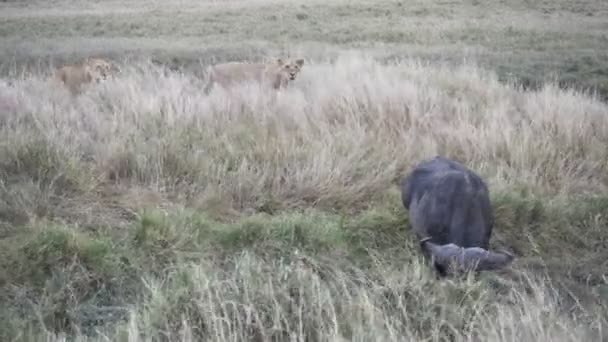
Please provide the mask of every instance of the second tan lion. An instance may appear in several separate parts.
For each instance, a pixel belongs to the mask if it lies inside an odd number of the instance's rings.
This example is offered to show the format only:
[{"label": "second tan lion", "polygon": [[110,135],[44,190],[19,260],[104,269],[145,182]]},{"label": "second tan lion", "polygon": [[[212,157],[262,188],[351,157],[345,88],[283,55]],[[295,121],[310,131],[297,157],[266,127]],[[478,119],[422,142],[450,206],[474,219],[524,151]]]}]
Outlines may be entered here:
[{"label": "second tan lion", "polygon": [[264,86],[269,86],[275,89],[281,89],[286,87],[289,82],[295,80],[304,63],[304,59],[289,60],[277,59],[276,61],[268,63],[253,63],[231,62],[214,65],[207,68],[207,82],[204,89],[205,93],[209,93],[215,84],[217,84],[225,88],[247,81],[255,81],[260,83]]},{"label": "second tan lion", "polygon": [[72,94],[78,94],[82,92],[84,86],[90,83],[98,83],[107,79],[113,70],[119,71],[112,63],[100,58],[88,58],[80,64],[63,66],[56,71],[55,77],[69,89]]}]

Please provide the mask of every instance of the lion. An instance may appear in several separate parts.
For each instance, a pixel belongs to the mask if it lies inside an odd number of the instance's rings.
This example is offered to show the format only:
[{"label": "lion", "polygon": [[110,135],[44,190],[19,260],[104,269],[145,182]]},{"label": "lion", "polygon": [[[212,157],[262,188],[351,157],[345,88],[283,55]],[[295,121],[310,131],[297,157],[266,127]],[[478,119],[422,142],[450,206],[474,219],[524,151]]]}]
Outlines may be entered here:
[{"label": "lion", "polygon": [[58,69],[55,74],[56,79],[63,83],[71,92],[73,94],[81,93],[83,86],[92,82],[99,83],[106,80],[113,70],[119,72],[118,68],[110,62],[100,58],[86,58],[81,64],[71,65],[66,65]]},{"label": "lion", "polygon": [[273,62],[267,63],[256,63],[228,62],[207,67],[207,82],[204,89],[205,93],[209,93],[216,83],[224,88],[227,88],[238,83],[249,81],[255,81],[264,86],[269,86],[276,90],[285,88],[290,81],[294,81],[301,70],[304,63],[304,59],[286,60],[279,58]]}]

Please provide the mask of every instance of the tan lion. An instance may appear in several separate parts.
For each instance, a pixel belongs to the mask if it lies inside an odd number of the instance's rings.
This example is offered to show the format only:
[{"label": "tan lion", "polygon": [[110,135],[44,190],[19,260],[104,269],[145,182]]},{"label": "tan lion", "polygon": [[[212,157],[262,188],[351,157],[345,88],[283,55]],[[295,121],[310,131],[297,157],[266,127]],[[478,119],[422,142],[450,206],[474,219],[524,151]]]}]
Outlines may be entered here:
[{"label": "tan lion", "polygon": [[253,63],[231,62],[214,65],[207,68],[207,81],[204,91],[208,94],[215,84],[228,88],[233,85],[243,82],[250,81],[255,81],[264,86],[269,86],[275,89],[282,89],[286,87],[289,82],[295,80],[304,63],[304,59],[288,60],[279,59],[269,63]]},{"label": "tan lion", "polygon": [[88,58],[80,64],[72,65],[66,65],[58,69],[55,74],[55,77],[69,89],[72,94],[77,94],[81,92],[84,86],[93,82],[96,83],[106,80],[113,70],[118,71],[120,70],[110,62],[100,58]]}]

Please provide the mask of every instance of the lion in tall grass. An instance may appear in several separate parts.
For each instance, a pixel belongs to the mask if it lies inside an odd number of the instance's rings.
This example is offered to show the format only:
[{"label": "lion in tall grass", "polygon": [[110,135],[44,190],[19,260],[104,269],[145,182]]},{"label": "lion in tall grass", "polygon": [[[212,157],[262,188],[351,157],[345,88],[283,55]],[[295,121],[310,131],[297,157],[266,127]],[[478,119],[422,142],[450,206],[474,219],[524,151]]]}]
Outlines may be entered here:
[{"label": "lion in tall grass", "polygon": [[279,58],[272,62],[266,63],[253,63],[231,62],[214,65],[207,68],[207,82],[204,89],[205,93],[209,93],[214,85],[218,84],[224,88],[228,88],[239,83],[250,81],[258,82],[263,86],[268,86],[276,90],[285,88],[289,82],[294,81],[304,65],[304,59],[286,60]]},{"label": "lion in tall grass", "polygon": [[107,79],[112,73],[114,71],[118,72],[119,70],[113,63],[101,58],[87,58],[82,63],[63,66],[56,71],[55,78],[58,80],[68,88],[72,94],[78,94],[82,92],[84,86],[93,83],[99,83]]}]

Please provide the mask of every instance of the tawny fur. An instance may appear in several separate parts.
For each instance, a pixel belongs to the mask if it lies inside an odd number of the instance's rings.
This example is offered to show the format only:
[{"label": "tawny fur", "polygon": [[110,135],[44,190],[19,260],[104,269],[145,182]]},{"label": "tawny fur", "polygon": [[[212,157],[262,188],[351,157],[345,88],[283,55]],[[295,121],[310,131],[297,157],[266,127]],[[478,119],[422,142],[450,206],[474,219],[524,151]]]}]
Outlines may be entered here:
[{"label": "tawny fur", "polygon": [[106,79],[115,68],[112,63],[100,58],[88,58],[80,64],[63,66],[56,71],[55,76],[62,84],[68,88],[72,94],[77,94],[82,92],[84,86],[93,82],[98,83]]},{"label": "tawny fur", "polygon": [[295,80],[304,63],[303,59],[287,60],[277,59],[276,61],[268,63],[253,63],[231,62],[214,65],[207,68],[207,82],[205,88],[205,93],[209,93],[215,84],[219,85],[226,89],[232,86],[240,83],[252,81],[260,83],[263,86],[268,86],[274,89],[282,89],[286,87],[289,82]]}]

